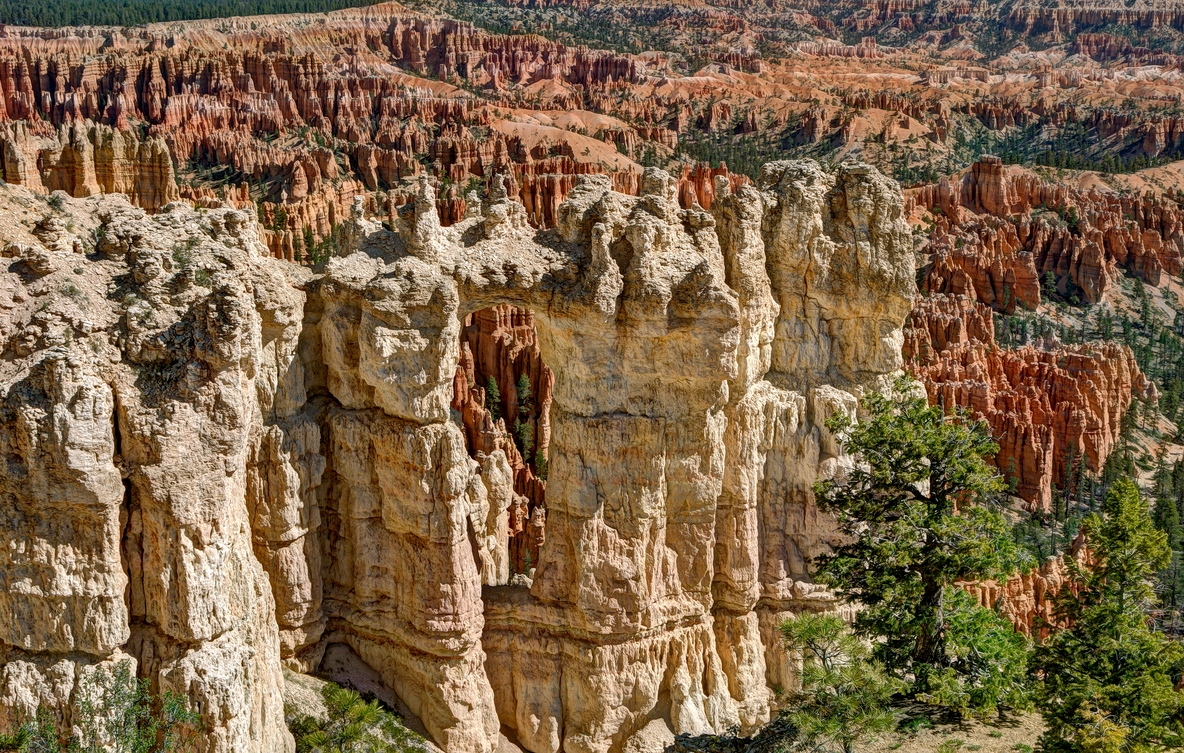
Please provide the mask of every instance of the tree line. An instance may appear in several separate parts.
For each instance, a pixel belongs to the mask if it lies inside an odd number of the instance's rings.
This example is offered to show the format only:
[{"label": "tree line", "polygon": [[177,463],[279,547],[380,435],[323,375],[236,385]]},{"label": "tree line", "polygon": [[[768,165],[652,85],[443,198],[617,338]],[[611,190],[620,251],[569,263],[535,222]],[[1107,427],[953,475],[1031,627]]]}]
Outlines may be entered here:
[{"label": "tree line", "polygon": [[372,5],[379,0],[58,0],[52,3],[41,0],[0,0],[0,23],[14,25],[48,27],[88,25],[113,26],[131,26],[162,22],[270,14],[315,13]]}]

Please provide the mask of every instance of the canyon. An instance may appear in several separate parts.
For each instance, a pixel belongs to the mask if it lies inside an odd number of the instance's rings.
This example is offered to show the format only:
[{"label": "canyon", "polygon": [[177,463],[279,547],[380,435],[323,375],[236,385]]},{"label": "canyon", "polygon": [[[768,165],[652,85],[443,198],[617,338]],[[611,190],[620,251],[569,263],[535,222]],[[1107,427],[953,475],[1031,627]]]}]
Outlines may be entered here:
[{"label": "canyon", "polygon": [[929,243],[934,257],[925,277],[926,292],[964,294],[1009,314],[1018,306],[1034,311],[1040,303],[1041,285],[1046,282],[1059,294],[1077,297],[1080,303],[1100,302],[1126,269],[1154,287],[1184,271],[1184,232],[1181,209],[1174,198],[1145,191],[1120,194],[1108,188],[1093,186],[1088,191],[1045,179],[1022,168],[1004,166],[997,157],[985,157],[971,165],[959,182],[948,179],[910,191],[912,203],[926,212],[933,228]]},{"label": "canyon", "polygon": [[1128,346],[1112,343],[1005,349],[996,345],[989,307],[964,296],[933,295],[919,300],[911,315],[905,345],[910,370],[925,386],[931,402],[951,409],[966,408],[973,417],[986,420],[999,447],[995,463],[1013,489],[1033,510],[1052,511],[1054,485],[1062,488],[1082,459],[1092,473],[1100,472],[1105,461],[1118,442],[1123,417],[1134,399],[1156,400],[1156,387],[1140,370]]},{"label": "canyon", "polygon": [[[828,38],[839,28],[816,8],[793,13],[794,23],[811,34],[789,45],[758,8],[672,6],[666,13],[625,4],[594,4],[585,11],[648,20],[657,30],[671,25],[665,48],[638,53],[601,50],[530,35],[491,33],[471,23],[391,3],[330,13],[206,20],[128,28],[0,28],[0,144],[5,182],[78,196],[119,191],[152,212],[175,199],[255,209],[272,256],[310,264],[321,259],[360,195],[372,214],[388,216],[412,197],[414,179],[425,172],[443,185],[437,206],[443,223],[451,224],[505,172],[533,227],[554,227],[558,207],[580,174],[610,174],[618,191],[637,195],[644,165],[659,166],[680,178],[680,202],[710,208],[715,172],[729,175],[733,187],[757,177],[760,163],[785,156],[862,160],[914,186],[956,171],[982,152],[1022,152],[1026,159],[1044,158],[1078,126],[1093,134],[1073,148],[1092,163],[1178,156],[1184,146],[1184,119],[1163,108],[1182,93],[1171,54],[1151,59],[1126,42],[1100,33],[1082,34],[1042,54],[1017,49],[993,59],[964,60],[965,38],[941,33],[935,46],[891,46],[900,20],[921,10],[893,4],[851,5],[842,21],[873,35],[853,46]],[[752,145],[730,168],[719,163],[725,137]],[[968,10],[947,18],[911,19],[913,26],[939,25],[981,12]],[[763,40],[766,55],[753,50],[753,39]]]},{"label": "canyon", "polygon": [[[555,229],[537,230],[502,181],[458,223],[442,225],[435,191],[424,177],[389,229],[358,199],[342,229],[342,251],[317,272],[270,257],[254,212],[171,203],[152,215],[112,195],[44,199],[21,185],[0,188],[8,215],[37,221],[6,225],[0,324],[5,518],[5,610],[13,617],[0,641],[0,716],[19,721],[43,705],[68,727],[74,689],[94,668],[130,660],[155,688],[182,691],[203,714],[205,751],[292,751],[280,706],[282,668],[314,670],[327,645],[344,644],[374,668],[449,753],[493,751],[503,726],[532,753],[617,750],[655,718],[679,734],[754,729],[770,719],[773,688],[793,686],[795,669],[775,635],[779,621],[803,609],[833,608],[832,597],[810,578],[809,561],[834,535],[812,503],[812,484],[847,462],[823,421],[834,411],[854,412],[863,390],[876,389],[901,368],[902,328],[915,292],[911,236],[899,187],[870,167],[850,163],[828,173],[812,162],[779,162],[733,192],[727,175],[714,178],[712,210],[680,207],[678,178],[647,168],[636,196],[615,191],[609,176],[581,176],[558,208]],[[532,459],[507,426],[524,422],[537,442]],[[487,389],[491,375],[500,387],[496,421]],[[524,400],[512,382],[524,376],[532,388]]]},{"label": "canyon", "polygon": [[[492,753],[510,743],[532,753],[651,753],[676,735],[754,733],[772,718],[799,669],[778,638],[778,624],[805,611],[847,610],[811,576],[812,561],[837,540],[832,521],[814,507],[813,484],[851,466],[825,420],[910,372],[933,404],[986,421],[1017,514],[1050,514],[1070,474],[1100,474],[1138,404],[1154,405],[1160,390],[1127,344],[1006,336],[1017,317],[1077,325],[1074,311],[1115,311],[1132,279],[1166,297],[1184,272],[1184,218],[1174,158],[1184,154],[1179,11],[1159,3],[978,6],[903,1],[819,3],[438,2],[408,7],[392,3],[320,14],[51,29],[0,25],[0,521],[6,546],[0,556],[0,729],[47,709],[62,730],[76,723],[78,689],[98,670],[128,661],[156,692],[181,692],[203,717],[202,753],[295,751],[283,709],[285,673],[317,673],[327,652],[351,651],[376,674],[446,753]],[[1046,632],[1067,565],[1054,558],[1006,581],[959,584],[1030,637]],[[615,24],[652,47],[608,50],[583,43]],[[1089,562],[1080,539],[1069,554]]]}]

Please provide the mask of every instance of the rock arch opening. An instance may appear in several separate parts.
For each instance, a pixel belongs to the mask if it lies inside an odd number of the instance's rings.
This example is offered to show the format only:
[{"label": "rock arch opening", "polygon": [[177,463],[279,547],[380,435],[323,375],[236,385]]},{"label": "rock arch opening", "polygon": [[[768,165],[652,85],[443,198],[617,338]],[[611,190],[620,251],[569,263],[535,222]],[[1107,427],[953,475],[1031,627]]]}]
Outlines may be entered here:
[{"label": "rock arch opening", "polygon": [[501,452],[512,483],[512,490],[502,494],[490,493],[491,515],[505,518],[504,525],[497,525],[504,540],[495,542],[493,560],[485,566],[483,576],[486,585],[525,584],[531,577],[545,539],[546,513],[546,484],[551,433],[549,416],[555,375],[542,359],[534,312],[510,305],[498,305],[466,314],[460,331],[460,357],[454,382],[452,408],[459,413],[469,454],[485,467],[492,464],[491,456]]}]

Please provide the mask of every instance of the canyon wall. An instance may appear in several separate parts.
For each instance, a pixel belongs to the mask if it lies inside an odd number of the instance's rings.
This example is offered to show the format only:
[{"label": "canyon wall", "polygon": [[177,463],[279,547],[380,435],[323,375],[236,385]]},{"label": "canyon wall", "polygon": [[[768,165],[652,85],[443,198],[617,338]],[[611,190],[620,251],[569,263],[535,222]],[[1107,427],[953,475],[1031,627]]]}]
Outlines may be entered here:
[{"label": "canyon wall", "polygon": [[[0,481],[9,586],[1,594],[11,619],[0,641],[0,716],[17,722],[44,704],[68,727],[77,684],[94,666],[127,658],[156,689],[175,689],[193,700],[207,727],[202,753],[292,750],[281,707],[281,666],[313,670],[329,643],[346,643],[380,673],[449,753],[491,753],[503,726],[531,753],[615,751],[654,718],[681,734],[755,728],[769,719],[773,688],[793,686],[796,671],[779,645],[776,625],[802,610],[834,608],[831,597],[811,580],[809,562],[835,535],[812,502],[812,483],[845,462],[823,421],[901,370],[902,324],[915,294],[911,240],[898,187],[869,167],[849,163],[831,174],[810,161],[766,164],[758,183],[733,187],[725,174],[713,180],[711,211],[680,207],[678,179],[648,168],[635,196],[615,192],[608,176],[583,176],[558,208],[556,229],[538,230],[501,181],[458,222],[444,227],[426,178],[386,228],[355,203],[341,229],[343,255],[329,260],[322,275],[269,258],[254,212],[167,205],[151,216],[110,195],[45,204],[20,186],[0,187],[0,203],[37,221],[10,227],[0,288],[0,445],[9,472]],[[514,420],[530,423],[547,475],[506,433]],[[489,375],[500,383],[499,421],[485,402]],[[519,402],[513,379],[525,374],[532,397]]]},{"label": "canyon wall", "polygon": [[[158,691],[173,690],[186,697],[205,720],[204,751],[292,751],[293,743],[284,726],[276,602],[265,567],[275,561],[256,557],[268,533],[289,533],[283,519],[304,501],[280,483],[259,494],[260,458],[272,436],[268,424],[295,416],[305,399],[296,348],[305,297],[291,271],[264,258],[253,215],[226,210],[201,214],[175,203],[153,218],[117,198],[62,202],[64,217],[52,211],[29,233],[14,222],[6,228],[0,289],[0,448],[6,472],[0,477],[0,523],[7,546],[0,557],[4,626],[0,642],[0,723],[21,722],[44,705],[68,728],[78,687],[97,667],[126,661]],[[20,189],[4,188],[6,216],[46,206]],[[303,470],[315,475],[315,461]]]},{"label": "canyon wall", "polygon": [[[102,191],[127,193],[132,202],[153,211],[179,197],[173,169],[195,185],[183,187],[189,198],[219,197],[243,206],[257,203],[266,222],[265,240],[275,257],[303,260],[347,218],[354,195],[382,205],[389,190],[392,207],[406,202],[405,181],[426,170],[455,185],[439,206],[445,223],[461,219],[466,192],[496,173],[513,171],[533,225],[554,226],[553,213],[579,173],[622,173],[617,188],[637,188],[641,168],[630,158],[651,142],[669,153],[678,135],[654,122],[635,127],[618,118],[582,113],[585,92],[639,83],[651,69],[662,70],[664,61],[556,44],[539,37],[493,35],[462,22],[436,19],[393,3],[332,13],[161,24],[138,28],[37,29],[0,27],[0,149],[6,182],[83,197]],[[551,81],[558,87],[551,98],[525,92],[525,87]],[[550,124],[573,115],[594,124]],[[543,117],[520,116],[537,108]]]},{"label": "canyon wall", "polygon": [[910,202],[933,213],[930,253],[934,255],[923,286],[927,292],[966,295],[1010,314],[1018,305],[1032,310],[1040,303],[1041,285],[1049,281],[1060,295],[1087,303],[1100,302],[1125,267],[1156,287],[1168,276],[1178,276],[1184,269],[1184,213],[1174,200],[1146,192],[1126,194],[1096,190],[1084,191],[1049,182],[1022,168],[1004,166],[998,158],[985,156],[970,167],[960,180],[946,180],[910,191]]},{"label": "canyon wall", "polygon": [[1128,346],[1110,342],[1066,346],[1002,349],[995,344],[991,310],[984,304],[964,296],[936,295],[918,299],[905,332],[905,352],[910,370],[925,386],[932,404],[968,409],[973,417],[985,419],[1000,448],[995,462],[1002,474],[1032,509],[1051,511],[1054,485],[1064,484],[1067,463],[1083,456],[1090,470],[1097,473],[1118,440],[1123,416],[1134,398],[1156,399],[1156,386],[1141,373]]}]

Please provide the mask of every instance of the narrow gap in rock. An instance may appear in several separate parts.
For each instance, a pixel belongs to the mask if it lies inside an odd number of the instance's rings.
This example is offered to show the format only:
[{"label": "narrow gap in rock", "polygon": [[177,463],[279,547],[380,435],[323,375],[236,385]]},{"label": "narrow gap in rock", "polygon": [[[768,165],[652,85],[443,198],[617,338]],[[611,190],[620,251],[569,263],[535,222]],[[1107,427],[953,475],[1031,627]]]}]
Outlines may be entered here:
[{"label": "narrow gap in rock", "polygon": [[546,483],[550,437],[549,411],[555,376],[542,360],[533,311],[504,304],[467,314],[460,336],[460,360],[454,385],[453,408],[460,413],[469,454],[480,462],[499,450],[504,453],[513,476],[513,492],[508,508],[507,536],[510,580],[523,576],[529,579],[545,537],[546,505]]},{"label": "narrow gap in rock", "polygon": [[130,625],[136,625],[141,619],[144,612],[142,585],[143,574],[142,570],[141,539],[142,525],[138,503],[134,499],[131,480],[127,476],[123,455],[123,442],[120,424],[118,396],[111,414],[112,425],[113,461],[120,470],[123,493],[120,514],[120,524],[121,528],[120,545],[121,565],[128,579],[124,595]]}]

